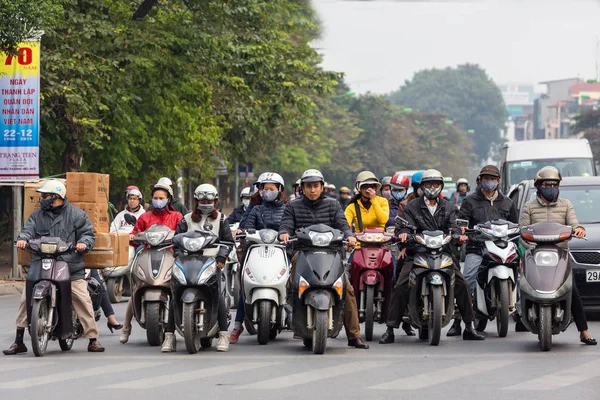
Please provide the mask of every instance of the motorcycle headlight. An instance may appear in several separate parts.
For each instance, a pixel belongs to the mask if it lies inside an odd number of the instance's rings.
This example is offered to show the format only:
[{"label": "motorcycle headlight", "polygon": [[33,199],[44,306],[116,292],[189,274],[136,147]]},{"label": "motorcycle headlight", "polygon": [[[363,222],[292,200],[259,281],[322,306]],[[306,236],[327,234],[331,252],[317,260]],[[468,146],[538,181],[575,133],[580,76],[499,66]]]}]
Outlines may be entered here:
[{"label": "motorcycle headlight", "polygon": [[136,271],[136,275],[143,281],[146,280],[146,276],[144,270],[143,272],[143,268],[139,265],[138,265],[135,271]]},{"label": "motorcycle headlight", "polygon": [[261,241],[265,244],[270,244],[274,243],[277,238],[278,232],[274,230],[268,229],[263,229],[259,231],[259,235],[261,239]]},{"label": "motorcycle headlight", "polygon": [[180,284],[185,285],[186,285],[187,281],[185,274],[181,268],[177,263],[172,269],[172,275]]},{"label": "motorcycle headlight", "polygon": [[554,267],[558,264],[559,260],[558,254],[556,252],[546,251],[540,251],[535,253],[534,260],[537,265],[550,267]]},{"label": "motorcycle headlight", "polygon": [[216,268],[216,263],[213,261],[209,266],[204,268],[198,280],[198,285],[202,284],[208,280],[215,272],[217,267]]},{"label": "motorcycle headlight", "polygon": [[161,231],[159,232],[146,232],[146,239],[148,243],[152,246],[157,246],[164,241],[169,233],[168,231]]},{"label": "motorcycle headlight", "polygon": [[323,247],[329,246],[334,236],[332,232],[328,232],[322,233],[321,232],[309,231],[309,236],[314,246]]},{"label": "motorcycle headlight", "polygon": [[493,225],[492,230],[492,235],[498,238],[503,238],[507,236],[508,236],[508,225],[504,224],[502,225]]},{"label": "motorcycle headlight", "polygon": [[443,239],[443,235],[431,236],[425,235],[424,238],[425,246],[428,248],[434,249],[441,248],[443,244],[444,240]]},{"label": "motorcycle headlight", "polygon": [[56,243],[42,243],[40,246],[40,251],[45,254],[54,254],[57,252],[58,246]]},{"label": "motorcycle headlight", "polygon": [[205,241],[205,237],[192,238],[184,237],[182,240],[183,247],[188,251],[191,252],[196,252],[200,250],[204,245]]}]

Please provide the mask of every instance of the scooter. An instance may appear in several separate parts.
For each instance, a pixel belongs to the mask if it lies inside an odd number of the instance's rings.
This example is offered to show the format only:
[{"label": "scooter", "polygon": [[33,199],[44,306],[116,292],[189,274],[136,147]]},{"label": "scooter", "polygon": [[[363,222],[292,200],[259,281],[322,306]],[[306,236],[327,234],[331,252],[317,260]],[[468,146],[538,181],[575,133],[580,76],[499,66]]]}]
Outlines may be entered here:
[{"label": "scooter", "polygon": [[337,336],[343,325],[344,300],[346,288],[345,270],[341,255],[341,246],[345,244],[343,232],[323,224],[318,224],[296,230],[296,240],[299,245],[299,253],[296,265],[296,270],[291,282],[293,305],[293,312],[291,320],[291,329],[298,335],[304,338],[304,345],[312,348],[314,354],[322,354],[326,351],[327,338]]},{"label": "scooter", "polygon": [[556,335],[566,330],[571,321],[571,308],[573,284],[573,275],[569,259],[568,247],[559,245],[572,238],[572,228],[553,222],[541,222],[521,229],[521,238],[525,241],[527,249],[523,257],[522,272],[520,283],[520,298],[522,313],[522,321],[529,331],[538,335],[539,346],[542,351],[549,351],[552,346],[552,335]]},{"label": "scooter", "polygon": [[[112,304],[119,303],[121,300],[122,296],[131,296],[132,287],[130,278],[131,264],[135,255],[135,249],[133,246],[129,246],[129,251],[128,264],[126,265],[107,268],[102,270],[102,275],[106,284],[106,291]],[[136,217],[130,214],[125,214],[124,218],[129,226],[135,226],[137,219]]]},{"label": "scooter", "polygon": [[358,296],[357,300],[358,304],[359,320],[365,323],[365,336],[367,341],[372,341],[374,322],[386,322],[389,299],[391,295],[394,264],[391,250],[387,247],[394,237],[391,233],[384,233],[384,229],[376,228],[372,229],[367,228],[364,233],[357,234],[356,238],[360,245],[354,252],[351,265],[351,281]]},{"label": "scooter", "polygon": [[149,345],[154,346],[161,345],[164,339],[164,326],[168,321],[170,290],[169,282],[171,278],[174,259],[171,241],[175,232],[167,226],[156,224],[144,231],[136,234],[133,241],[144,245],[137,253],[132,263],[131,278],[134,287],[133,292],[133,309],[136,320],[142,328],[146,329],[146,334]]},{"label": "scooter", "polygon": [[54,340],[58,339],[61,350],[66,351],[71,349],[74,341],[83,333],[83,329],[72,307],[71,279],[68,264],[59,258],[60,256],[74,251],[73,243],[68,243],[57,237],[41,237],[43,238],[28,241],[27,249],[35,255],[41,257],[30,262],[26,283],[27,312],[33,352],[38,358],[45,354],[49,340]]},{"label": "scooter", "polygon": [[286,288],[289,276],[289,262],[285,246],[279,244],[278,238],[278,232],[270,229],[264,229],[257,231],[250,231],[245,234],[246,240],[253,244],[248,248],[242,273],[242,287],[244,294],[246,316],[250,317],[251,325],[257,325],[257,339],[259,344],[264,345],[268,343],[270,339],[275,339],[277,335],[284,327],[286,318],[284,308],[286,301]]},{"label": "scooter", "polygon": [[506,337],[508,331],[509,315],[514,313],[516,309],[517,293],[517,283],[519,261],[517,245],[512,241],[519,238],[519,225],[503,220],[496,220],[477,225],[470,231],[466,232],[471,240],[483,240],[484,244],[482,256],[483,260],[478,272],[475,298],[477,323],[477,331],[484,331],[488,321],[496,319],[497,329],[499,337]]},{"label": "scooter", "polygon": [[230,299],[226,292],[226,275],[217,273],[218,268],[215,256],[218,254],[218,248],[227,245],[214,243],[219,238],[211,231],[192,231],[176,235],[173,239],[173,244],[176,248],[178,253],[173,270],[173,278],[170,282],[171,291],[173,298],[173,313],[176,329],[184,337],[186,348],[190,354],[197,353],[200,348],[209,348],[212,344],[212,340],[218,332],[218,305],[220,296],[224,296],[228,310]]},{"label": "scooter", "polygon": [[[447,235],[440,231],[424,231],[420,234],[413,234],[408,236],[410,241],[424,246],[426,251],[415,255],[409,278],[410,293],[409,298],[409,319],[412,326],[419,330],[419,339],[428,339],[430,345],[437,346],[440,340],[442,328],[448,325],[452,320],[454,304],[454,284],[455,272],[451,255],[444,250],[444,246],[450,243],[453,235]],[[395,222],[416,232],[416,227],[412,226],[405,219],[397,217]]]}]

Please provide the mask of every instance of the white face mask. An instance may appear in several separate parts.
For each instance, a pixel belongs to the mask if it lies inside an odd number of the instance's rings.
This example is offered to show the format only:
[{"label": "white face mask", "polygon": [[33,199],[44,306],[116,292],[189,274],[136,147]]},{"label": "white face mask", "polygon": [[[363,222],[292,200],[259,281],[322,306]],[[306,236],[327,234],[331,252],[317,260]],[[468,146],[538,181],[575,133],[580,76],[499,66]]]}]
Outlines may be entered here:
[{"label": "white face mask", "polygon": [[248,199],[242,199],[241,202],[244,208],[247,208],[249,206],[250,202],[250,200]]}]

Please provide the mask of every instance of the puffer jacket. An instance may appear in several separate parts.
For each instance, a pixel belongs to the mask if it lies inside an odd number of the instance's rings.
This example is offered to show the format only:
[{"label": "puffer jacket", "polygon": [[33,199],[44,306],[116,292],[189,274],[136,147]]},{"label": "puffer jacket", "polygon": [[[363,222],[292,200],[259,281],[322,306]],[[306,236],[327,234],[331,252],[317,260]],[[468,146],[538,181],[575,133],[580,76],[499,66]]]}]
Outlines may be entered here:
[{"label": "puffer jacket", "polygon": [[[61,259],[68,263],[71,277],[71,281],[85,278],[83,255],[93,248],[95,241],[94,228],[87,214],[82,210],[72,205],[65,199],[63,205],[55,212],[51,210],[46,211],[42,210],[37,210],[32,213],[18,236],[18,240],[23,240],[27,241],[31,240],[38,239],[44,236],[59,237],[66,242],[70,242],[74,244],[81,243],[87,245],[87,250],[83,252],[73,252],[62,255]],[[37,256],[33,256],[31,260],[40,258]]]},{"label": "puffer jacket", "polygon": [[227,223],[231,225],[240,222],[245,211],[244,206],[242,205],[233,210],[231,214],[227,219]]},{"label": "puffer jacket", "polygon": [[405,200],[399,202],[393,199],[392,199],[390,200],[389,201],[389,217],[385,227],[394,226],[395,224],[395,219],[397,215],[401,215],[405,206]]},{"label": "puffer jacket", "polygon": [[280,200],[272,202],[265,202],[252,208],[251,212],[246,221],[245,226],[245,230],[252,229],[258,230],[267,228],[279,231],[285,208],[285,204]]},{"label": "puffer jacket", "polygon": [[147,229],[151,226],[157,224],[164,225],[175,231],[179,223],[183,217],[183,215],[177,211],[170,209],[156,210],[158,209],[153,209],[142,214],[138,219],[134,228],[131,233],[134,235]]},{"label": "puffer jacket", "polygon": [[[353,199],[345,210],[344,214],[349,225],[354,227],[356,231],[363,231],[368,228],[384,228],[389,218],[389,205],[388,200],[377,195],[375,198],[371,200],[368,210],[364,205],[361,199]],[[362,223],[362,230],[359,228],[355,203],[359,205],[359,211],[361,215]]]},{"label": "puffer jacket", "polygon": [[345,237],[354,236],[342,211],[340,203],[336,199],[321,197],[313,202],[305,197],[294,200],[288,203],[285,208],[279,231],[280,235],[286,233],[290,235],[295,235],[295,230],[315,224],[324,224],[333,228],[338,229],[343,232]]},{"label": "puffer jacket", "polygon": [[523,207],[519,222],[519,226],[526,226],[541,222],[555,222],[575,228],[580,227],[573,205],[568,199],[559,198],[556,202],[548,204],[538,197],[535,199],[527,202]]}]

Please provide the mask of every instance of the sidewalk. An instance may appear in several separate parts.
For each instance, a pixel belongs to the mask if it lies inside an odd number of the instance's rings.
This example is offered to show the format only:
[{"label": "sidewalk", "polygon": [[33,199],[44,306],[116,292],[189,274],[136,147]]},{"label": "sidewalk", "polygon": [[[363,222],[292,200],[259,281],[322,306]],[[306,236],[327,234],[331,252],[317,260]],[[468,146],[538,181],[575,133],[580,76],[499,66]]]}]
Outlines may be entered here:
[{"label": "sidewalk", "polygon": [[9,280],[11,269],[10,265],[3,263],[0,266],[0,296],[5,295],[19,295],[23,289],[25,282],[23,281],[17,281]]}]

